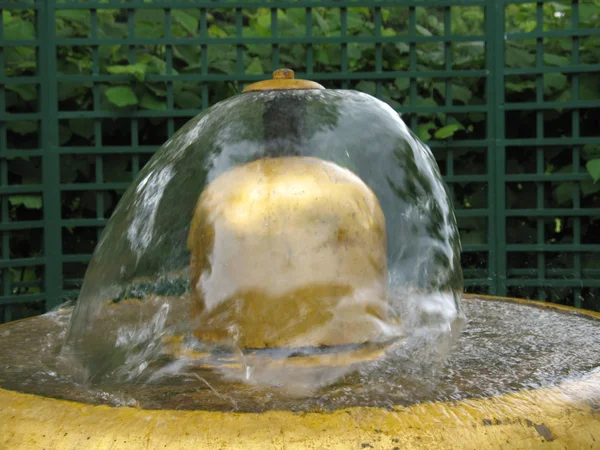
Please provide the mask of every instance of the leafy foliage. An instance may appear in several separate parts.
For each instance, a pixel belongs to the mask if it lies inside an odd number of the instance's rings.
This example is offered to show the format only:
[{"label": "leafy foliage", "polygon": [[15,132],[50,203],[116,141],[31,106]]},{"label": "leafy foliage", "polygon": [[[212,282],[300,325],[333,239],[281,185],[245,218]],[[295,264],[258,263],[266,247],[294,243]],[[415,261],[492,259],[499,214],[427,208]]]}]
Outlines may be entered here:
[{"label": "leafy foliage", "polygon": [[[243,86],[234,81],[216,81],[203,85],[188,81],[165,82],[156,76],[207,74],[234,76],[241,74],[261,76],[282,65],[304,72],[347,72],[405,71],[411,69],[411,53],[409,44],[386,42],[381,45],[381,68],[374,43],[348,43],[346,55],[340,44],[280,44],[278,60],[274,58],[271,44],[211,45],[203,52],[202,47],[184,40],[202,35],[217,39],[237,36],[235,9],[217,8],[208,11],[204,30],[199,9],[170,9],[170,29],[165,31],[165,11],[161,9],[138,9],[132,18],[126,9],[97,9],[97,38],[112,40],[94,49],[82,39],[79,46],[59,46],[57,51],[58,73],[69,75],[110,74],[110,80],[99,83],[59,83],[57,91],[60,111],[109,111],[124,118],[95,120],[79,118],[60,121],[60,146],[93,147],[102,134],[102,146],[159,146],[167,135],[207,105],[238,93]],[[487,86],[485,77],[444,78],[443,72],[450,64],[453,70],[482,70],[486,68],[486,44],[475,36],[484,36],[485,17],[482,8],[455,6],[448,24],[442,8],[416,7],[416,32],[421,36],[441,36],[449,24],[453,35],[474,37],[453,42],[447,56],[443,42],[416,43],[415,51],[417,72],[439,72],[439,77],[408,78],[391,76],[378,82],[365,80],[323,83],[330,87],[349,87],[377,96],[399,111],[421,106],[432,112],[403,115],[406,121],[423,141],[435,140],[448,142],[455,174],[485,174],[492,166],[483,148],[453,148],[454,140],[486,138],[490,117],[480,109],[494,86]],[[556,72],[537,77],[533,75],[510,75],[505,78],[505,103],[568,100],[600,100],[600,75],[595,73],[576,74]],[[506,39],[504,59],[507,69],[535,67],[537,63],[556,68],[572,64],[576,53],[580,64],[597,64],[600,60],[600,37],[580,37],[576,50],[571,38],[543,38],[541,53],[535,39]],[[148,157],[121,155],[101,157],[74,154],[61,156],[61,183],[109,182],[126,184]],[[577,197],[582,208],[600,205],[600,145],[576,147],[580,166],[589,172],[589,180],[548,182],[544,187],[545,207],[570,208]],[[562,107],[541,112],[534,109],[509,110],[506,115],[507,138],[552,137],[573,136],[572,110]],[[278,9],[276,15],[278,35],[284,37],[305,37],[310,20],[310,35],[316,38],[342,36],[342,21],[339,8],[314,7],[308,17],[305,8]],[[538,27],[535,3],[507,5],[505,24],[507,34],[570,29],[573,9],[570,1],[544,2],[543,23]],[[544,149],[541,157],[533,147],[507,148],[506,171],[510,174],[537,173],[541,161],[547,175],[579,174],[580,167],[574,165],[573,148],[563,146]],[[108,217],[123,191],[118,189],[99,193],[72,190],[62,194],[62,217],[68,219]],[[91,38],[92,19],[88,9],[56,10],[56,34],[58,38]],[[2,10],[4,39],[24,41],[35,39],[35,14],[29,10]],[[7,77],[34,75],[37,70],[35,47],[12,46],[4,48],[4,70]],[[272,37],[273,19],[270,8],[243,9],[241,37]],[[7,112],[37,112],[39,95],[35,85],[5,85]],[[7,122],[9,149],[37,148],[40,132],[37,121],[16,120]],[[488,187],[480,182],[455,183],[452,189],[456,206],[461,209],[486,208]],[[346,15],[347,33],[351,36],[376,36],[374,8],[350,7]],[[533,183],[507,183],[507,209],[538,207],[539,194]],[[12,157],[8,173],[14,185],[41,181],[40,160]],[[408,8],[381,8],[382,36],[406,35],[409,29]],[[544,223],[544,243],[572,243],[575,221],[566,217],[553,217]],[[42,206],[39,195],[10,196],[10,215],[18,221],[39,216]],[[97,240],[96,230],[69,229],[63,237],[64,253],[86,253]],[[525,218],[508,223],[507,243],[537,242],[538,221]],[[460,219],[464,245],[487,243],[486,221],[475,218]],[[579,1],[579,27],[600,28],[600,1]],[[598,108],[583,108],[579,113],[578,124],[580,136],[597,136]],[[594,242],[592,236],[600,236],[600,216],[578,222],[582,243]],[[181,43],[127,45],[132,30],[136,38],[161,38],[167,36],[181,39]],[[547,255],[547,266],[557,268],[573,266],[563,255]],[[486,264],[479,253],[464,257],[466,267],[475,270]],[[443,171],[450,153],[443,149],[434,151]],[[444,106],[464,106],[464,112],[448,113],[439,110]],[[126,115],[135,110],[141,115],[133,127]],[[527,267],[520,255],[508,265]],[[584,268],[597,268],[593,258],[584,261]],[[168,109],[179,109],[178,119],[171,119]],[[98,164],[102,164],[103,180],[97,180]],[[528,296],[537,294],[521,290],[516,294]],[[16,253],[10,257],[32,256]]]}]

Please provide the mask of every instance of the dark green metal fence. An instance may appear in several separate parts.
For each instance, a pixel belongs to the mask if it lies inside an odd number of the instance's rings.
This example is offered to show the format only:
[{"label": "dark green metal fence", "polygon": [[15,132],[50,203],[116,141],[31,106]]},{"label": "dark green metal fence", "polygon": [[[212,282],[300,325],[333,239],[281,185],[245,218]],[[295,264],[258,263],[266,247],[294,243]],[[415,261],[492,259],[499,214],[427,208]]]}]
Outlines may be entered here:
[{"label": "dark green metal fence", "polygon": [[389,103],[434,151],[455,202],[464,245],[463,263],[468,291],[535,298],[600,309],[600,184],[592,181],[600,175],[600,7],[599,1],[413,0],[282,0],[278,1],[118,0],[0,0],[0,212],[1,256],[0,321],[45,311],[76,295],[94,245],[122,192],[160,144],[187,120],[212,103],[240,92],[245,85],[269,76],[270,71],[285,65],[296,70],[297,76],[316,80],[330,88],[355,88],[372,94]]}]

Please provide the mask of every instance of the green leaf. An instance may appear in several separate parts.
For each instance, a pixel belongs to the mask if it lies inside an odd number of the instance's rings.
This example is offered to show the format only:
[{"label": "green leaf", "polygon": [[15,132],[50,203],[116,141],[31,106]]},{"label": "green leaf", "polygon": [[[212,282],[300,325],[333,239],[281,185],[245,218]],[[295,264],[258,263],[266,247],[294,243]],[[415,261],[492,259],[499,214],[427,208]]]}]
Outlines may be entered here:
[{"label": "green leaf", "polygon": [[0,20],[2,20],[3,24],[3,26],[5,26],[10,22],[14,21],[15,20],[12,15],[11,16],[10,10],[2,10],[1,12],[1,16]]},{"label": "green leaf", "polygon": [[175,103],[181,108],[186,109],[198,109],[202,107],[202,98],[196,94],[190,91],[185,90],[175,91],[174,99]]},{"label": "green leaf", "polygon": [[555,66],[567,66],[571,64],[571,60],[569,58],[562,56],[554,54],[548,53],[544,53],[543,58],[544,62],[546,65]]},{"label": "green leaf", "polygon": [[116,106],[121,107],[129,106],[138,104],[138,99],[135,93],[130,87],[126,86],[117,86],[106,89],[105,94],[109,101]]},{"label": "green leaf", "polygon": [[410,46],[404,42],[400,42],[395,44],[396,49],[398,50],[401,55],[405,54],[409,54],[410,50]]},{"label": "green leaf", "polygon": [[361,57],[362,52],[360,44],[356,43],[350,43],[348,46],[348,58],[352,60],[359,60]]},{"label": "green leaf", "polygon": [[388,9],[384,8],[383,7],[381,11],[382,13],[382,18],[384,22],[387,22],[389,19],[391,15],[391,11]]},{"label": "green leaf", "polygon": [[57,91],[58,100],[62,102],[71,99],[76,99],[78,105],[82,105],[80,102],[84,101],[84,97],[91,91],[92,84],[74,85],[70,83],[59,83]]},{"label": "green leaf", "polygon": [[[19,281],[40,281],[40,276],[37,272],[35,267],[26,267],[22,272],[22,276],[19,272]],[[32,294],[41,292],[40,286],[29,286],[24,293]]]},{"label": "green leaf", "polygon": [[451,91],[453,99],[458,100],[465,104],[469,103],[473,96],[473,94],[471,90],[463,86],[456,84],[452,84],[452,88]]},{"label": "green leaf", "polygon": [[119,56],[123,49],[122,45],[114,45],[110,46],[100,46],[99,53],[100,58],[105,61],[112,62],[119,61],[117,60],[124,59]]},{"label": "green leaf", "polygon": [[79,9],[74,10],[56,10],[54,14],[56,19],[61,19],[73,22],[77,22],[81,24],[88,25],[90,20],[90,14],[87,10]]},{"label": "green leaf", "polygon": [[476,217],[466,217],[457,217],[457,223],[461,231],[470,232],[475,231],[482,228],[486,226],[485,221],[480,218]]},{"label": "green leaf", "polygon": [[235,63],[233,60],[223,59],[219,59],[213,61],[209,63],[209,68],[214,69],[221,72],[225,74],[233,74],[235,71]]},{"label": "green leaf", "polygon": [[329,27],[327,23],[323,18],[323,17],[316,9],[312,9],[312,13],[314,18],[315,18],[318,25],[321,31],[326,36],[329,32]]},{"label": "green leaf", "polygon": [[[289,22],[288,15],[285,11],[281,9],[277,9],[277,20],[283,23]],[[305,16],[303,13],[302,18],[302,20]]]},{"label": "green leaf", "polygon": [[249,54],[253,56],[259,56],[263,58],[270,58],[272,52],[272,48],[263,45],[255,44],[250,44],[246,46],[248,51],[247,54]]},{"label": "green leaf", "polygon": [[596,252],[592,252],[590,253],[584,253],[583,252],[581,262],[582,260],[582,267],[585,269],[600,269],[600,258],[598,258],[598,256]]},{"label": "green leaf", "polygon": [[[106,182],[122,182],[131,180],[131,172],[127,170],[128,164],[128,158],[120,158],[118,159],[113,159],[107,162],[104,169],[105,179]],[[94,200],[92,197],[92,203],[94,204]]]},{"label": "green leaf", "polygon": [[558,218],[554,218],[555,226],[554,232],[557,233],[557,234],[562,232],[563,227],[563,223],[562,219]]},{"label": "green leaf", "polygon": [[198,64],[200,61],[200,49],[198,46],[182,45],[174,45],[173,48],[173,56],[189,65]]},{"label": "green leaf", "polygon": [[420,34],[424,36],[432,36],[432,33],[428,30],[422,26],[417,24],[416,26],[415,24],[416,30],[419,34]]},{"label": "green leaf", "polygon": [[[201,64],[193,64],[181,69],[182,73],[201,73]],[[166,90],[164,94],[160,94],[161,96],[165,96],[166,94]]]},{"label": "green leaf", "polygon": [[[555,91],[549,94],[548,97],[547,101],[552,102],[564,102],[571,101],[572,97],[571,90],[567,88],[565,88],[565,89],[557,91]],[[564,110],[561,108],[557,108],[556,112],[561,112]]]},{"label": "green leaf", "polygon": [[486,119],[486,115],[484,113],[476,112],[474,113],[470,113],[468,116],[471,122],[475,123],[482,122]]},{"label": "green leaf", "polygon": [[512,82],[506,82],[505,86],[507,91],[521,93],[527,90],[534,89],[535,89],[535,83],[532,81],[523,81],[518,83]]},{"label": "green leaf", "polygon": [[11,21],[9,23],[5,24],[3,32],[3,39],[8,40],[31,40],[35,39],[35,28],[33,22],[25,21],[20,18],[15,18]]},{"label": "green leaf", "polygon": [[262,28],[266,30],[270,30],[271,24],[271,15],[270,10],[269,10],[265,8],[262,12],[258,13],[260,14],[257,21],[258,25]]},{"label": "green leaf", "polygon": [[534,20],[523,20],[520,24],[520,28],[524,31],[528,33],[534,31],[538,23]]},{"label": "green leaf", "polygon": [[416,102],[418,106],[428,106],[437,107],[438,105],[434,99],[430,97],[423,97],[419,95],[417,97],[417,102]]},{"label": "green leaf", "polygon": [[[99,12],[102,10],[98,10],[98,15],[100,19],[100,26],[98,31],[99,37],[110,38],[122,38],[126,37],[128,32],[126,23],[116,23],[112,21],[101,18],[104,16]],[[101,54],[102,52],[102,46],[101,48]]]},{"label": "green leaf", "polygon": [[587,160],[593,159],[600,158],[600,144],[587,144],[583,147],[582,151],[585,158]]},{"label": "green leaf", "polygon": [[10,204],[14,206],[23,206],[28,209],[42,209],[42,200],[41,196],[27,195],[25,196],[10,196],[8,199]]},{"label": "green leaf", "polygon": [[208,31],[208,36],[212,38],[224,38],[228,37],[228,35],[226,31],[225,31],[217,25],[213,24],[208,27],[207,33]]},{"label": "green leaf", "polygon": [[161,23],[137,22],[135,26],[135,36],[142,38],[158,38],[163,37],[164,31],[164,25]]},{"label": "green leaf", "polygon": [[567,77],[560,73],[549,73],[543,75],[544,81],[544,92],[547,94],[553,91],[557,91],[565,89],[567,85]]},{"label": "green leaf", "polygon": [[59,141],[61,146],[66,144],[71,138],[73,134],[69,127],[63,125],[59,125]]},{"label": "green leaf", "polygon": [[387,37],[395,36],[396,34],[396,32],[391,28],[383,28],[382,31],[382,36]]},{"label": "green leaf", "polygon": [[506,47],[505,61],[507,66],[512,68],[517,67],[531,66],[535,60],[535,56],[528,51],[511,45]]},{"label": "green leaf", "polygon": [[554,189],[554,193],[556,200],[559,205],[562,205],[571,201],[573,196],[573,188],[574,186],[572,182],[562,182]]},{"label": "green leaf", "polygon": [[580,91],[579,96],[581,100],[596,100],[600,98],[600,77],[594,74],[580,74]]},{"label": "green leaf", "polygon": [[[150,73],[157,74],[166,74],[166,63],[163,59],[158,57],[154,55],[145,53],[137,55],[137,64],[146,66],[145,70],[146,74]],[[177,71],[173,69],[173,74],[177,74]]]},{"label": "green leaf", "polygon": [[430,130],[435,127],[435,123],[431,122],[429,122],[422,124],[418,125],[417,129],[417,133],[416,133],[420,140],[424,142],[426,142],[430,140],[432,136],[431,135]]},{"label": "green leaf", "polygon": [[115,65],[107,67],[107,71],[112,74],[122,74],[133,75],[137,80],[141,82],[145,80],[147,65],[138,63],[131,65]]},{"label": "green leaf", "polygon": [[[473,95],[470,89],[460,85],[456,84],[452,84],[451,89],[452,100],[458,100],[464,103],[464,104],[468,104],[471,99]],[[434,83],[434,87],[444,98],[446,94],[445,90],[446,86],[445,83]]]},{"label": "green leaf", "polygon": [[171,11],[171,16],[175,22],[182,26],[189,34],[194,35],[197,33],[198,27],[198,19],[188,12],[183,10],[178,10],[176,9]]},{"label": "green leaf", "polygon": [[261,59],[258,57],[254,57],[246,70],[246,73],[252,75],[260,75],[264,74],[264,71],[261,63]]},{"label": "green leaf", "polygon": [[600,192],[600,183],[596,183],[590,180],[583,180],[580,185],[581,191],[584,196],[588,196]]},{"label": "green leaf", "polygon": [[596,24],[600,15],[600,5],[597,0],[593,1],[583,2],[579,5],[579,11],[581,19],[584,23],[588,23],[593,22],[595,18]]},{"label": "green leaf", "polygon": [[388,94],[384,93],[381,98],[386,103],[395,110],[398,111],[402,106],[403,105],[391,98]]},{"label": "green leaf", "polygon": [[73,182],[79,175],[89,179],[92,167],[92,157],[75,158],[75,155],[66,154],[64,158],[61,158],[60,171],[60,180],[67,183]]},{"label": "green leaf", "polygon": [[425,48],[421,50],[417,50],[418,61],[427,67],[422,70],[426,70],[430,68],[442,68],[444,63],[445,54],[443,49],[440,44],[435,46],[435,48],[432,44],[429,48]]},{"label": "green leaf", "polygon": [[484,231],[472,231],[465,233],[461,233],[461,242],[463,246],[474,245],[487,244],[487,233]]},{"label": "green leaf", "polygon": [[409,89],[410,85],[410,79],[407,77],[402,77],[404,78],[399,78],[395,79],[394,84],[398,90],[403,91]]},{"label": "green leaf", "polygon": [[347,19],[348,32],[355,32],[360,31],[363,27],[365,23],[365,17],[357,10],[361,8],[348,8]]},{"label": "green leaf", "polygon": [[17,134],[24,135],[37,132],[38,128],[37,122],[33,121],[8,121],[6,127]]},{"label": "green leaf", "polygon": [[166,97],[166,90],[164,86],[162,84],[158,83],[147,83],[146,82],[145,87],[155,94],[156,96],[161,97]]},{"label": "green leaf", "polygon": [[596,159],[592,159],[586,163],[586,168],[588,172],[591,176],[594,182],[595,183],[600,180],[600,158]]},{"label": "green leaf", "polygon": [[94,123],[92,120],[84,119],[69,119],[68,124],[71,131],[75,134],[84,138],[88,139],[92,137],[94,133]]},{"label": "green leaf", "polygon": [[483,64],[485,50],[483,42],[467,42],[465,43],[457,43],[453,45],[453,66],[472,69],[477,68]]},{"label": "green leaf", "polygon": [[166,110],[167,106],[165,102],[159,99],[153,95],[149,93],[144,93],[140,100],[140,107],[151,110]]},{"label": "green leaf", "polygon": [[15,92],[24,100],[27,101],[31,101],[37,99],[37,88],[33,85],[6,85],[4,89]]},{"label": "green leaf", "polygon": [[[143,22],[155,24],[162,24],[164,20],[164,14],[163,10],[159,9],[149,9],[143,8],[136,11],[135,16],[136,22]],[[171,16],[175,16],[175,11],[173,11]]]},{"label": "green leaf", "polygon": [[360,81],[356,86],[356,90],[366,93],[370,95],[375,96],[376,94],[376,83],[371,81]]},{"label": "green leaf", "polygon": [[462,126],[458,124],[451,124],[443,127],[439,129],[434,133],[434,137],[437,139],[445,139],[454,135],[458,130],[462,128]]}]

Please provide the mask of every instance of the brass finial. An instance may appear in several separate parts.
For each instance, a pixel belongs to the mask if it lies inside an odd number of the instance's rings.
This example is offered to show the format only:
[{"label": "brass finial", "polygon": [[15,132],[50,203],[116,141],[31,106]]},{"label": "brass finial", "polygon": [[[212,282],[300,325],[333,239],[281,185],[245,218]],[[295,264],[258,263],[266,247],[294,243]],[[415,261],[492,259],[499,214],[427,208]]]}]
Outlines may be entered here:
[{"label": "brass finial", "polygon": [[290,69],[284,68],[277,70],[273,72],[273,78],[274,80],[283,79],[294,79],[294,71]]},{"label": "brass finial", "polygon": [[325,89],[322,85],[313,81],[300,79],[295,79],[294,72],[292,69],[282,68],[273,72],[273,78],[269,80],[266,80],[251,84],[244,89],[243,92],[270,90],[282,90],[305,89]]}]

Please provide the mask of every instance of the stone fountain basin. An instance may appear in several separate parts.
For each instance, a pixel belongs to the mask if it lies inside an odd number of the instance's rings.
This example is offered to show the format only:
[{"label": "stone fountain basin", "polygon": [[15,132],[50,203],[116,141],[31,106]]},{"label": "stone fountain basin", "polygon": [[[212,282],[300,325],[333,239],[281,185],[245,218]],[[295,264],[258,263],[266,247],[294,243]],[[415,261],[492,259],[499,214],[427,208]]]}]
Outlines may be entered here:
[{"label": "stone fountain basin", "polygon": [[[129,449],[147,448],[196,449],[204,448],[243,449],[284,448],[288,449],[413,448],[459,449],[536,448],[595,448],[600,440],[600,355],[593,370],[544,387],[518,390],[502,394],[456,400],[418,402],[399,406],[359,406],[309,411],[296,411],[281,409],[253,412],[157,409],[121,406],[95,405],[25,393],[7,389],[0,389],[0,448],[21,449],[106,449],[110,448]],[[471,301],[510,302],[514,307],[550,311],[592,322],[600,327],[600,314],[552,304],[512,299],[464,296]],[[3,339],[3,332],[13,325],[7,324],[0,327],[0,347]],[[0,375],[0,387],[5,385]]]}]

